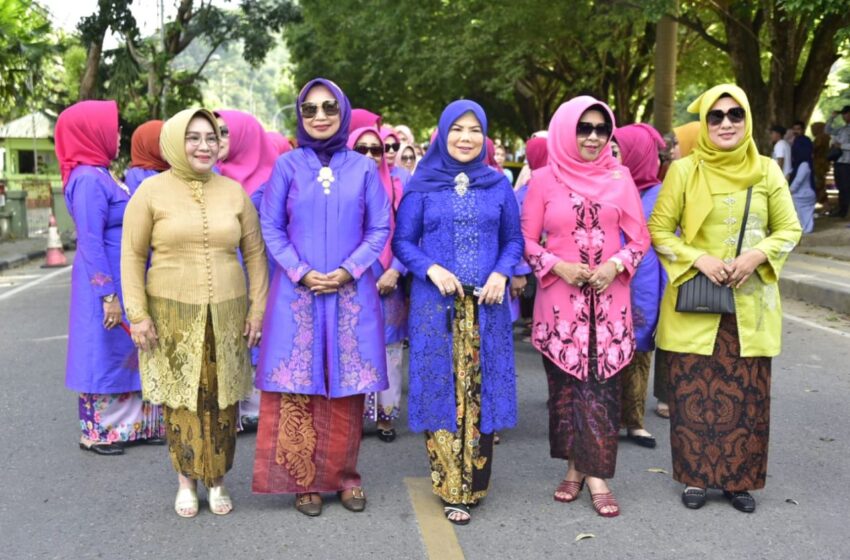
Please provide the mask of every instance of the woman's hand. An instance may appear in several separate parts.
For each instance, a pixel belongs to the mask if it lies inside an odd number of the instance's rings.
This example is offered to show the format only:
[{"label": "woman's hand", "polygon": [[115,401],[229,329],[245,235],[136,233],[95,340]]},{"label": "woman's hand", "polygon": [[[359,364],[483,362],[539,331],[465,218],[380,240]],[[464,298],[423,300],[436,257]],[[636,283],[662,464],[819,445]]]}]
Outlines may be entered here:
[{"label": "woman's hand", "polygon": [[446,269],[434,263],[427,271],[426,275],[439,290],[442,295],[446,295],[463,294],[463,289],[462,285],[455,275]]},{"label": "woman's hand", "polygon": [[103,313],[103,318],[102,323],[105,329],[110,330],[114,328],[120,324],[122,319],[122,312],[121,305],[117,297],[111,302],[102,301]]},{"label": "woman's hand", "polygon": [[566,282],[571,285],[579,287],[583,286],[591,278],[591,272],[588,266],[583,263],[569,263],[564,261],[560,261],[553,266],[552,271],[558,276]]},{"label": "woman's hand", "polygon": [[507,280],[506,276],[497,272],[492,272],[489,276],[479,295],[478,304],[485,304],[489,305],[496,304],[500,304],[503,302]]},{"label": "woman's hand", "polygon": [[722,260],[708,254],[704,254],[697,259],[693,266],[709,278],[710,281],[719,286],[726,284],[731,273],[730,269]]},{"label": "woman's hand", "polygon": [[750,249],[741,254],[728,266],[729,274],[727,282],[730,287],[739,288],[745,283],[755,270],[759,266],[768,260],[766,256],[762,251],[756,249]]},{"label": "woman's hand", "polygon": [[378,280],[377,287],[380,295],[386,295],[392,293],[397,287],[397,285],[400,275],[398,271],[389,267],[381,276]]},{"label": "woman's hand", "polygon": [[516,298],[520,297],[524,291],[528,283],[526,275],[520,276],[512,276],[510,289],[511,297]]},{"label": "woman's hand", "polygon": [[248,347],[252,348],[259,345],[262,334],[262,320],[250,317],[246,319],[243,335],[246,339]]},{"label": "woman's hand", "polygon": [[338,283],[330,279],[330,276],[311,270],[301,279],[300,283],[310,289],[313,294],[318,295],[331,293],[335,293],[339,287]]},{"label": "woman's hand", "polygon": [[158,342],[158,338],[154,324],[150,318],[146,318],[139,322],[131,325],[131,338],[136,347],[145,352],[151,351],[157,347]]},{"label": "woman's hand", "polygon": [[615,264],[609,260],[598,267],[591,275],[588,280],[591,286],[599,293],[603,292],[613,281],[617,274],[617,269]]}]

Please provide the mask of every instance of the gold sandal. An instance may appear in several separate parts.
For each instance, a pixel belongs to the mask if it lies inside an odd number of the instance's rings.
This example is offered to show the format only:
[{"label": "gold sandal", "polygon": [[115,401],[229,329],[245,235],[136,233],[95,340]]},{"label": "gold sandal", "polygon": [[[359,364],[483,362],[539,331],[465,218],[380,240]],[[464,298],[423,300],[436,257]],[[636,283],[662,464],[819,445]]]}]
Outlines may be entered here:
[{"label": "gold sandal", "polygon": [[208,499],[210,512],[217,515],[227,515],[233,511],[233,504],[227,489],[222,485],[209,488],[208,493]]},{"label": "gold sandal", "polygon": [[[192,518],[198,515],[199,508],[199,504],[197,492],[195,488],[180,488],[178,491],[175,499],[174,508],[178,516],[185,518]],[[184,511],[188,511],[190,513],[184,513]]]}]

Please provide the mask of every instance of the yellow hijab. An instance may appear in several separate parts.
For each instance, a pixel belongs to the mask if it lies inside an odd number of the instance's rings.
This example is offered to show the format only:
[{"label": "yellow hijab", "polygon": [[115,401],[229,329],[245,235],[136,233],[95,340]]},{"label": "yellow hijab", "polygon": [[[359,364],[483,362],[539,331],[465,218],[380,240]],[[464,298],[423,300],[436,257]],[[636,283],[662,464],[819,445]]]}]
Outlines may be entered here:
[{"label": "yellow hijab", "polygon": [[[685,188],[685,205],[682,226],[684,237],[687,242],[692,241],[713,207],[711,195],[733,193],[746,189],[760,180],[763,174],[759,153],[752,137],[752,117],[748,100],[743,90],[734,84],[721,84],[706,91],[687,108],[690,113],[699,113],[700,132],[697,143],[692,152],[695,164],[694,170],[688,178]],[[706,116],[711,107],[724,94],[728,94],[746,110],[744,138],[733,150],[722,150],[713,144],[709,138]]]},{"label": "yellow hijab", "polygon": [[216,118],[211,112],[205,109],[187,109],[177,113],[164,123],[160,136],[160,149],[163,157],[171,167],[171,173],[188,184],[194,187],[193,183],[205,183],[213,176],[212,172],[201,174],[193,170],[189,163],[185,148],[185,134],[191,120],[197,116],[205,118],[210,122],[217,137],[221,137]]},{"label": "yellow hijab", "polygon": [[692,153],[698,139],[701,126],[700,122],[696,121],[693,121],[672,129],[679,144],[681,157],[684,158]]}]

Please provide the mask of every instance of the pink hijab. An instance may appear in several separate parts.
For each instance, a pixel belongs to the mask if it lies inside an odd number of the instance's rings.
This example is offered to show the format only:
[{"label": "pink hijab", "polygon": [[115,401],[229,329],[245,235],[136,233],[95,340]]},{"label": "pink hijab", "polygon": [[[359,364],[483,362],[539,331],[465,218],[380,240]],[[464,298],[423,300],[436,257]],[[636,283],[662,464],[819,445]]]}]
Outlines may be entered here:
[{"label": "pink hijab", "polygon": [[[381,163],[378,167],[378,171],[379,177],[392,206],[392,210],[390,213],[390,235],[384,248],[379,257],[379,261],[385,270],[390,266],[393,256],[391,250],[391,241],[395,226],[395,211],[397,210],[402,198],[402,189],[400,180],[391,176],[389,167],[387,163],[386,158],[382,156]],[[375,126],[366,126],[354,130],[350,133],[347,144],[349,149],[353,149],[357,142],[364,134],[369,133],[375,134],[382,143],[384,141],[380,132]]]},{"label": "pink hijab", "polygon": [[612,136],[616,131],[615,120],[611,109],[603,102],[589,96],[578,96],[561,105],[550,121],[548,141],[549,166],[554,176],[570,190],[590,200],[614,206],[620,210],[621,217],[620,226],[630,239],[639,239],[645,227],[642,207],[638,192],[628,169],[616,161],[611,152],[610,142],[605,145],[600,155],[594,161],[585,161],[579,153],[576,128],[582,114],[593,106],[598,106],[607,114],[612,126]]},{"label": "pink hijab", "polygon": [[491,138],[487,137],[485,138],[487,155],[486,161],[487,165],[494,168],[500,172],[504,172],[502,168],[495,159],[495,144]]},{"label": "pink hijab", "polygon": [[526,144],[526,158],[529,168],[533,171],[548,164],[548,159],[547,138],[543,137],[533,137],[528,140]]},{"label": "pink hijab", "polygon": [[629,168],[633,179],[638,189],[642,190],[657,185],[661,182],[658,176],[660,167],[659,148],[664,147],[665,143],[659,132],[653,127],[644,123],[627,125],[617,130],[616,137],[622,152],[623,165]]},{"label": "pink hijab", "polygon": [[277,151],[279,156],[292,150],[292,146],[288,138],[287,138],[281,133],[274,131],[267,131],[266,135],[268,139]]},{"label": "pink hijab", "polygon": [[276,148],[269,140],[262,126],[257,119],[248,113],[234,110],[222,110],[217,112],[229,127],[230,148],[227,159],[220,164],[221,174],[240,183],[249,196],[269,179],[276,159],[278,155]]},{"label": "pink hijab", "polygon": [[[382,142],[386,143],[388,138],[393,138],[397,142],[401,143],[398,135],[393,128],[385,125],[380,127],[380,137]],[[400,163],[400,156],[401,146],[396,154],[396,159],[395,161]],[[388,164],[389,169],[393,169],[397,164],[390,165]]]},{"label": "pink hijab", "polygon": [[353,133],[357,129],[369,127],[377,129],[381,127],[381,116],[361,108],[357,108],[351,110],[351,117],[349,125],[349,134]]},{"label": "pink hijab", "polygon": [[113,100],[100,101],[88,100],[79,102],[65,109],[59,116],[55,126],[55,149],[61,172],[63,188],[67,185],[71,172],[79,165],[87,165],[108,167],[117,154],[119,125],[117,102]]}]

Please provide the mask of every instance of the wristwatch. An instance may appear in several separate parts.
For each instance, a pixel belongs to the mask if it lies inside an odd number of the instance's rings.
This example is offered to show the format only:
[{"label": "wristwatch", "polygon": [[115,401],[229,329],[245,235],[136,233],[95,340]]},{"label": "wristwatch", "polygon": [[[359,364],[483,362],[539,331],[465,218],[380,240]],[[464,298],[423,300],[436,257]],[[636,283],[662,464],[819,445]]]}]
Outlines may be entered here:
[{"label": "wristwatch", "polygon": [[618,274],[623,272],[625,269],[622,260],[617,257],[612,257],[608,260],[611,262],[615,265],[616,271]]},{"label": "wristwatch", "polygon": [[111,303],[116,300],[117,295],[116,293],[112,293],[102,297],[103,302],[107,303]]}]

